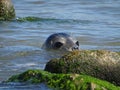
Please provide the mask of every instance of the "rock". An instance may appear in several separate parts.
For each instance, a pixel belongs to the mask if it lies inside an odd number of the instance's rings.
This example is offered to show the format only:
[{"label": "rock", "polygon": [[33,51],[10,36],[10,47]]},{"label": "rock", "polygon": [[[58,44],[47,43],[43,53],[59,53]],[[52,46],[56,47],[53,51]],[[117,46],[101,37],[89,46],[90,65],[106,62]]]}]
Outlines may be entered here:
[{"label": "rock", "polygon": [[57,74],[44,71],[40,70],[29,70],[27,71],[26,71],[18,75],[15,75],[8,79],[6,82],[22,82],[32,84],[36,84],[43,83],[47,85],[48,85],[48,87],[60,90],[120,90],[120,87],[115,86],[112,84],[108,82],[94,78],[90,76],[77,74]]},{"label": "rock", "polygon": [[15,10],[11,1],[12,0],[0,0],[0,20],[10,20],[14,18],[15,18]]},{"label": "rock", "polygon": [[58,59],[53,59],[49,61],[46,65],[45,70],[53,73],[71,73],[84,74],[88,75],[101,79],[106,80],[114,84],[119,85],[120,85],[120,54],[116,52],[114,52],[103,50],[82,50],[80,51],[74,51],[70,53],[65,55],[62,57]]}]

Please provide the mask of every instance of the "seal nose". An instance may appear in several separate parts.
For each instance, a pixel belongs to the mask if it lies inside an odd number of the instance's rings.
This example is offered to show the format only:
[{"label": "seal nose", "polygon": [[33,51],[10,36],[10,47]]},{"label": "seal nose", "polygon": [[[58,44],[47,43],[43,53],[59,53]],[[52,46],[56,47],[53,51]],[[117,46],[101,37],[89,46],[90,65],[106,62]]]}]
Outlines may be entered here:
[{"label": "seal nose", "polygon": [[79,50],[79,47],[77,46],[73,47],[72,46],[72,51],[75,50]]}]

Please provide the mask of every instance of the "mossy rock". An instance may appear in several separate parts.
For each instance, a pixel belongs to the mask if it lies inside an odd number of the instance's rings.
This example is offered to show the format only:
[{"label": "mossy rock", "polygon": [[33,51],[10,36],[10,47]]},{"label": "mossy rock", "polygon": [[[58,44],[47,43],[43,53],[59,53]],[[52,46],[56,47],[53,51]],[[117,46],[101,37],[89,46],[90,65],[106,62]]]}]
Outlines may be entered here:
[{"label": "mossy rock", "polygon": [[12,0],[0,0],[0,21],[6,20],[10,20],[14,18],[15,18],[15,10],[13,5],[11,1]]},{"label": "mossy rock", "polygon": [[103,50],[82,50],[80,51],[74,51],[70,53],[65,55],[62,57],[58,59],[53,59],[49,61],[46,65],[45,70],[53,73],[71,73],[84,74],[88,75],[101,79],[106,80],[117,85],[120,85],[120,54],[116,53],[118,52],[114,52]]},{"label": "mossy rock", "polygon": [[120,90],[120,87],[115,86],[112,84],[106,81],[104,81],[94,78],[90,76],[85,75],[73,74],[60,74],[50,73],[45,71],[39,70],[29,70],[27,71],[22,73],[18,75],[15,75],[8,79],[9,80],[5,82],[22,82],[26,83],[24,82],[31,84],[29,83],[34,84],[43,83],[47,85],[48,85],[48,87],[61,90]]}]

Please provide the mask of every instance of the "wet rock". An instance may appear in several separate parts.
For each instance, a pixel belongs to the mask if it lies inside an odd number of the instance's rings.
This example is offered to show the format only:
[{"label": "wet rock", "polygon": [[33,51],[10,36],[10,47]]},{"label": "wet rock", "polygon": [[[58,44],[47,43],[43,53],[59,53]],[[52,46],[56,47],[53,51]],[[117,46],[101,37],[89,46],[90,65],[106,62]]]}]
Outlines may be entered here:
[{"label": "wet rock", "polygon": [[32,84],[36,84],[43,83],[47,85],[49,86],[47,87],[53,88],[59,90],[120,90],[120,87],[115,86],[112,84],[108,82],[97,79],[90,76],[77,74],[57,74],[44,71],[40,70],[30,70],[26,71],[18,75],[15,75],[8,79],[9,80],[5,82],[17,82],[15,83],[22,82]]},{"label": "wet rock", "polygon": [[101,79],[106,80],[114,84],[119,85],[120,85],[120,54],[116,52],[114,52],[103,50],[83,50],[79,51],[75,51],[65,55],[62,57],[58,59],[53,59],[49,61],[46,65],[45,70],[53,73],[71,73],[84,74],[88,75]]},{"label": "wet rock", "polygon": [[0,0],[0,20],[10,20],[14,18],[15,18],[15,10],[11,1],[12,0]]}]

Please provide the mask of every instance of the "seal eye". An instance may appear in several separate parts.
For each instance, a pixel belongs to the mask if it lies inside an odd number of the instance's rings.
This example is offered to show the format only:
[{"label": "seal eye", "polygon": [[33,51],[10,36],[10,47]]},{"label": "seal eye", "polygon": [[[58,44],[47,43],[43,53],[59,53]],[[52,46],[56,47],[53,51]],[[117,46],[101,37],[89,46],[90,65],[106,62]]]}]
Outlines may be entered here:
[{"label": "seal eye", "polygon": [[79,41],[77,41],[76,44],[77,45],[79,46]]},{"label": "seal eye", "polygon": [[58,49],[59,48],[64,44],[60,42],[56,42],[54,45],[54,48]]}]

